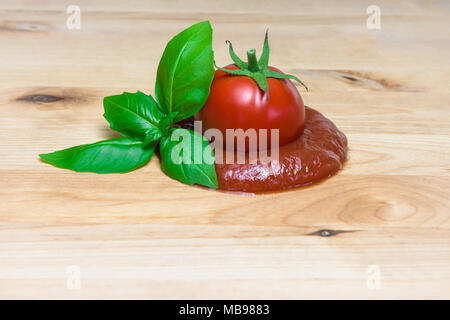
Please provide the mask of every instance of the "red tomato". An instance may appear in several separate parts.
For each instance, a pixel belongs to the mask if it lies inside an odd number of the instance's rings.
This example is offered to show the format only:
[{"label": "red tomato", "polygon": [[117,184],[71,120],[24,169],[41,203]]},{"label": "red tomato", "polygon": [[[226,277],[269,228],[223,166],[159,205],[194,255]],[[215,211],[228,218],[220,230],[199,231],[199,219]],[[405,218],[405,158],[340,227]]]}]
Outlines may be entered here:
[{"label": "red tomato", "polygon": [[[216,70],[208,99],[201,111],[197,116],[202,122],[203,131],[212,128],[220,129],[226,142],[226,129],[262,129],[267,129],[268,146],[270,146],[271,129],[279,129],[279,146],[283,145],[293,141],[302,134],[305,120],[305,108],[301,97],[297,89],[290,80],[286,79],[267,78],[269,88],[267,93],[260,89],[254,80],[246,76],[230,75],[223,71]],[[234,63],[225,67],[227,69],[239,69]],[[267,68],[282,73],[277,69],[270,66]]]}]

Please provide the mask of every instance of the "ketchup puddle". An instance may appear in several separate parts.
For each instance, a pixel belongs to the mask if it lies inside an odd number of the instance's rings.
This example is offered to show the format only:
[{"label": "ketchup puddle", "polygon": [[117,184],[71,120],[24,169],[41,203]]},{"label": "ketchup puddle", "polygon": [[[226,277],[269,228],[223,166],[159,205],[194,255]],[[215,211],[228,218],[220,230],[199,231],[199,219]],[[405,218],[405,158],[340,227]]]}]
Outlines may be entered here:
[{"label": "ketchup puddle", "polygon": [[[346,136],[328,119],[319,112],[311,108],[305,106],[305,112],[306,116],[303,134],[296,140],[279,148],[279,160],[261,161],[254,163],[249,163],[248,158],[244,164],[235,163],[231,164],[214,164],[218,180],[219,190],[252,193],[262,193],[278,191],[307,186],[320,182],[336,174],[342,167],[347,158],[348,149]],[[191,123],[185,122],[182,127],[190,127]],[[224,158],[227,151],[224,151]]]}]

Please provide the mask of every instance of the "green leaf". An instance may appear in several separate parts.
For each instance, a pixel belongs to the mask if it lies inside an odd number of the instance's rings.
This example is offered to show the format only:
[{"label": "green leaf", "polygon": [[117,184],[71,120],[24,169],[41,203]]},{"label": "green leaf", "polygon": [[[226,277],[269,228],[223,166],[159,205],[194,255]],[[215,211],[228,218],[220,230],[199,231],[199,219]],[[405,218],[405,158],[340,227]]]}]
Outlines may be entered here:
[{"label": "green leaf", "polygon": [[159,139],[163,134],[160,128],[159,123],[164,116],[153,97],[139,91],[135,93],[124,92],[123,94],[105,97],[103,101],[104,107],[104,117],[110,124],[111,128],[127,136],[153,141]]},{"label": "green leaf", "polygon": [[215,65],[215,66],[217,69],[225,72],[232,75],[250,76],[254,73],[246,69],[236,69],[238,70],[222,68]]},{"label": "green leaf", "polygon": [[261,90],[266,91],[268,90],[268,83],[264,74],[260,72],[254,72],[256,73],[252,73],[251,77],[255,80]]},{"label": "green leaf", "polygon": [[169,128],[173,121],[176,116],[177,116],[178,112],[174,112],[169,114],[168,114],[162,119],[160,123],[161,129],[165,135],[168,135],[168,132]]},{"label": "green leaf", "polygon": [[269,48],[268,39],[268,30],[266,30],[264,43],[262,52],[260,57],[258,61],[258,64],[260,68],[260,70],[263,70],[267,68],[269,59],[270,52]]},{"label": "green leaf", "polygon": [[143,146],[144,147],[148,146],[149,144],[153,142],[157,142],[164,134],[162,131],[156,128],[154,129],[149,129],[146,133],[145,137],[142,139],[138,139],[141,140],[142,140]]},{"label": "green leaf", "polygon": [[298,82],[308,91],[308,87],[298,78],[295,76],[287,74],[277,72],[269,69],[266,69],[263,71],[266,77],[270,77],[280,79],[292,79],[297,81]]},{"label": "green leaf", "polygon": [[212,42],[212,29],[209,21],[203,21],[188,28],[183,31],[170,40],[165,49],[158,67],[155,90],[156,98],[165,114],[169,114],[173,112],[178,112],[174,120],[176,122],[180,121],[193,115],[199,111],[203,106],[207,99],[214,74]]},{"label": "green leaf", "polygon": [[91,144],[87,144],[69,148],[51,153],[39,155],[42,160],[60,168],[69,169],[79,172],[114,173],[122,173],[134,170],[148,162],[153,155],[156,142],[153,143],[144,148],[142,142],[133,138],[122,137],[114,139],[101,141]]},{"label": "green leaf", "polygon": [[266,91],[268,90],[268,85],[265,74],[261,72],[252,72],[246,69],[242,70],[232,70],[223,68],[216,66],[217,69],[228,73],[229,74],[239,76],[247,76],[253,79],[257,84],[261,90]]},{"label": "green leaf", "polygon": [[247,51],[248,60],[248,64],[245,63],[237,57],[233,50],[231,43],[228,40],[230,55],[232,59],[240,69],[238,70],[231,70],[219,67],[215,65],[216,68],[232,75],[238,75],[251,77],[257,84],[261,90],[266,91],[268,90],[268,83],[266,78],[269,77],[280,79],[291,79],[298,82],[308,90],[307,86],[298,78],[295,76],[276,72],[272,70],[268,69],[268,65],[270,52],[268,41],[268,30],[266,30],[265,38],[261,55],[258,61],[256,61],[255,50],[251,49]]},{"label": "green leaf", "polygon": [[172,129],[169,136],[164,136],[160,142],[161,166],[162,171],[172,178],[180,181],[189,185],[198,184],[217,189],[218,185],[214,164],[214,154],[209,144],[208,140],[198,133],[187,129]]},{"label": "green leaf", "polygon": [[231,42],[227,40],[226,42],[229,46],[229,53],[231,58],[236,65],[241,69],[247,69],[248,67],[247,63],[241,60],[236,54],[233,49]]},{"label": "green leaf", "polygon": [[144,146],[146,146],[151,142],[159,140],[162,136],[167,135],[169,134],[169,130],[174,118],[176,117],[177,113],[178,112],[174,112],[164,116],[161,120],[159,124],[159,128],[158,131],[153,134],[153,132],[147,132],[147,136],[145,138],[143,142]]}]

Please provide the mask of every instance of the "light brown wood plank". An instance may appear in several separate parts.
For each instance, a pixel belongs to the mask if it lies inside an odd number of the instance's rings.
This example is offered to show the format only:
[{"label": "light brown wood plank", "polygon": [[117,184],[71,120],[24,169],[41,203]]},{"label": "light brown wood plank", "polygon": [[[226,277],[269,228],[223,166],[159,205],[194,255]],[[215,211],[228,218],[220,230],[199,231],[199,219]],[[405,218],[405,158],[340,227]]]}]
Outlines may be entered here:
[{"label": "light brown wood plank", "polygon": [[[228,1],[226,6],[215,1],[105,1],[77,0],[82,12],[82,29],[71,31],[66,28],[66,3],[53,0],[31,1],[4,0],[0,5],[0,254],[0,298],[289,298],[450,298],[450,93],[448,85],[450,78],[450,7],[442,1],[376,1],[381,9],[381,30],[367,30],[366,3],[358,1]],[[188,187],[163,175],[156,156],[142,169],[123,175],[83,174],[57,169],[39,161],[37,154],[117,136],[101,117],[103,96],[138,90],[153,94],[157,64],[166,43],[175,34],[192,23],[208,18],[213,23],[215,59],[220,66],[230,63],[225,42],[229,38],[240,55],[253,46],[260,49],[266,28],[270,29],[271,64],[303,78],[311,91],[301,93],[306,104],[325,114],[349,137],[349,159],[341,173],[319,185],[293,191],[253,196],[210,191],[199,187]],[[67,266],[81,267],[81,290],[67,289]],[[367,284],[373,266],[379,270],[380,290],[372,290]]]}]

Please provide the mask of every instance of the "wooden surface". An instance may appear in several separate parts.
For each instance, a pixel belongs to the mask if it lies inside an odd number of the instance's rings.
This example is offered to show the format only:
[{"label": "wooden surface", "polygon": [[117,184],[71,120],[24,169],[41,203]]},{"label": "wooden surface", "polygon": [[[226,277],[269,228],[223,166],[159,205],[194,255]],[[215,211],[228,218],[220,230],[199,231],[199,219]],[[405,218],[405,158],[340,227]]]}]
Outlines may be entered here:
[{"label": "wooden surface", "polygon": [[[381,30],[369,30],[366,26],[368,1],[226,1],[109,1],[72,1],[81,7],[81,30],[66,29],[66,2],[1,0],[0,11],[0,298],[419,298],[450,298],[450,90],[450,41],[450,5],[448,1],[375,1],[381,10]],[[220,66],[230,62],[224,40],[230,39],[240,55],[251,47],[261,48],[265,28],[270,28],[271,64],[304,80],[312,90],[302,94],[305,102],[330,117],[349,138],[349,160],[341,173],[318,186],[287,192],[254,196],[221,193],[184,185],[165,176],[160,170],[157,156],[143,169],[124,175],[81,174],[55,168],[39,161],[37,154],[117,136],[102,118],[102,97],[127,90],[153,93],[157,65],[167,40],[182,29],[205,18],[213,23],[216,60]],[[81,272],[81,288],[67,287],[69,266],[77,266]]]}]

